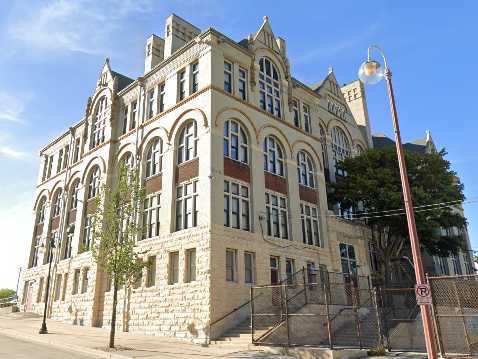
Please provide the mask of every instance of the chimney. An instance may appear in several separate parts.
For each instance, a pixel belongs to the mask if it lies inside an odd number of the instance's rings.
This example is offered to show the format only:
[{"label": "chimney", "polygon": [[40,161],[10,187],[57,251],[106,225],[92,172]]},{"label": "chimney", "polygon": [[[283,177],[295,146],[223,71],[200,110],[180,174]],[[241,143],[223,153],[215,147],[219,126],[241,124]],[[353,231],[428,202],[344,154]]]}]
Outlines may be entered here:
[{"label": "chimney", "polygon": [[145,62],[144,73],[147,73],[164,59],[164,51],[165,41],[161,38],[153,34],[147,39],[145,51]]},{"label": "chimney", "polygon": [[173,14],[166,19],[165,30],[165,34],[164,57],[165,59],[172,55],[177,50],[200,34],[201,30],[178,16]]}]

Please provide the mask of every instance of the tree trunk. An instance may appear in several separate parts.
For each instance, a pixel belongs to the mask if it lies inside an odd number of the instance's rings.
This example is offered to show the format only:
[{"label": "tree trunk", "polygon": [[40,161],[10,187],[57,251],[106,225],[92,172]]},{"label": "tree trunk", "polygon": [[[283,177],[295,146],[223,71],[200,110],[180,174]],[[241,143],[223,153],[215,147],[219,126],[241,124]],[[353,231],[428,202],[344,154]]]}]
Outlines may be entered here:
[{"label": "tree trunk", "polygon": [[115,337],[116,323],[117,300],[117,292],[118,292],[116,276],[115,276],[114,280],[113,297],[113,304],[111,322],[110,334],[109,343],[109,348],[114,348]]}]

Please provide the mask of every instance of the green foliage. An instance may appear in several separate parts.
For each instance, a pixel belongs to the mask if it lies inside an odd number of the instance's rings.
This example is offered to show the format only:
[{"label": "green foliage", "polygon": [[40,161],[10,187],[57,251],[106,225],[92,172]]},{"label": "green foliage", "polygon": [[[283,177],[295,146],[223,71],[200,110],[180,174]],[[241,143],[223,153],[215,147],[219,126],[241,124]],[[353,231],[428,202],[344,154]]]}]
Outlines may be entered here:
[{"label": "green foliage", "polygon": [[96,199],[96,211],[93,216],[93,244],[92,249],[93,257],[108,277],[118,287],[124,284],[130,286],[141,272],[144,265],[134,250],[137,236],[141,235],[142,229],[138,224],[139,211],[144,197],[144,192],[141,187],[137,171],[128,169],[123,163],[119,170],[118,184],[113,188],[103,187],[99,195]]},{"label": "green foliage", "polygon": [[4,288],[0,289],[0,299],[4,299],[9,298],[16,294],[15,290],[7,288]]},{"label": "green foliage", "polygon": [[[373,240],[378,253],[378,259],[385,271],[409,251],[409,236],[406,215],[394,215],[398,212],[381,212],[404,208],[404,203],[397,156],[394,148],[370,150],[357,157],[344,159],[339,165],[348,175],[332,185],[332,195],[329,199],[334,203],[339,202],[346,206],[362,207],[370,214],[365,214],[366,222],[372,230]],[[414,207],[446,202],[464,201],[463,187],[455,173],[450,168],[450,163],[444,159],[446,152],[442,149],[439,153],[423,154],[405,151],[406,164],[412,195]],[[415,209],[415,216],[418,233],[422,247],[433,254],[444,255],[457,252],[463,244],[463,238],[459,235],[443,235],[441,228],[462,228],[467,224],[465,219],[454,207],[428,206]]]}]

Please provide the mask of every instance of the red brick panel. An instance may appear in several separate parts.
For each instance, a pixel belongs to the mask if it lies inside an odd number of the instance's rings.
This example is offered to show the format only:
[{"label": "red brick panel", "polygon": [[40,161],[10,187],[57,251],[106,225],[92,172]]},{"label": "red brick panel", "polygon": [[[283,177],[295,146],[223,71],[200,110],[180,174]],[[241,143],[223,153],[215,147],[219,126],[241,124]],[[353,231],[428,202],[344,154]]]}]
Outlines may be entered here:
[{"label": "red brick panel", "polygon": [[230,177],[246,182],[250,183],[250,169],[249,165],[238,162],[231,159],[227,157],[224,157],[224,175]]},{"label": "red brick panel", "polygon": [[162,177],[161,175],[157,175],[146,180],[145,187],[146,194],[149,194],[161,191],[162,187]]},{"label": "red brick panel", "polygon": [[35,227],[35,236],[40,235],[42,233],[43,229],[43,223],[39,223],[41,224],[37,224]]},{"label": "red brick panel", "polygon": [[264,171],[265,181],[265,185],[266,189],[267,189],[287,195],[287,182],[285,178],[272,174],[268,172]]},{"label": "red brick panel", "polygon": [[74,210],[70,210],[68,214],[68,218],[67,223],[70,224],[75,223],[76,219],[76,209],[72,209]]},{"label": "red brick panel", "polygon": [[55,230],[59,227],[60,217],[61,216],[57,216],[57,217],[52,218],[51,223],[51,230]]},{"label": "red brick panel", "polygon": [[88,199],[86,211],[87,215],[93,214],[96,210],[96,202],[94,198],[93,198],[89,200]]},{"label": "red brick panel", "polygon": [[318,200],[317,190],[316,190],[312,188],[299,185],[299,192],[300,200],[315,204],[317,204]]},{"label": "red brick panel", "polygon": [[181,183],[187,181],[196,177],[198,177],[199,171],[199,161],[197,158],[195,159],[187,162],[183,164],[178,165],[176,168],[176,183]]}]

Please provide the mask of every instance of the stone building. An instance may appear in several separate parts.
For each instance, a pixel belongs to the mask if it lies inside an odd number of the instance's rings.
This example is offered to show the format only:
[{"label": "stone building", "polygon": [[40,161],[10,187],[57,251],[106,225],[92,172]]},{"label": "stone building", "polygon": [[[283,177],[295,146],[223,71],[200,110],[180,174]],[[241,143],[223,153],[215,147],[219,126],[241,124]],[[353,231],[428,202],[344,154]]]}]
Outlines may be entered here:
[{"label": "stone building", "polygon": [[[77,325],[108,326],[111,315],[112,290],[106,276],[94,263],[91,253],[91,222],[92,204],[101,184],[113,185],[117,179],[119,163],[123,161],[138,168],[147,194],[140,220],[145,227],[144,234],[137,241],[137,251],[150,263],[143,273],[141,284],[119,292],[119,326],[124,330],[164,336],[176,336],[200,342],[209,336],[209,323],[248,300],[250,285],[277,283],[304,267],[312,274],[315,268],[369,275],[369,258],[366,227],[347,220],[347,210],[333,211],[328,209],[326,184],[342,174],[336,171],[334,162],[370,147],[372,142],[363,86],[357,81],[340,88],[332,69],[320,84],[308,86],[292,77],[284,39],[275,36],[267,16],[257,32],[238,43],[212,28],[202,31],[176,15],[166,19],[164,39],[153,34],[146,42],[144,74],[133,80],[112,70],[108,59],[104,64],[93,93],[88,99],[83,118],[40,150],[41,162],[36,193],[28,269],[23,272],[20,296],[23,310],[42,313],[49,259],[53,260],[48,315]],[[47,258],[49,238],[54,238],[57,244]]]}]

